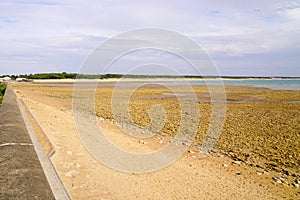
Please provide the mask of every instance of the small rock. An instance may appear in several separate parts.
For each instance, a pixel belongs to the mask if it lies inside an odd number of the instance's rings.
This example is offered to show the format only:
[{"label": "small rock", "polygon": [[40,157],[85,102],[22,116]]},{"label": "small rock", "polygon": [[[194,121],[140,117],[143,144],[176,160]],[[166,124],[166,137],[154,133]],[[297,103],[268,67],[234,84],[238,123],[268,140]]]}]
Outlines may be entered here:
[{"label": "small rock", "polygon": [[283,182],[279,179],[275,181],[277,182],[275,183],[281,183]]},{"label": "small rock", "polygon": [[280,177],[272,177],[273,180],[277,183],[282,183],[284,179]]},{"label": "small rock", "polygon": [[218,153],[213,149],[209,152],[214,153]]},{"label": "small rock", "polygon": [[192,154],[196,153],[195,152],[191,150],[187,151]]},{"label": "small rock", "polygon": [[287,170],[283,170],[283,173],[288,176],[290,175],[289,171]]},{"label": "small rock", "polygon": [[277,167],[277,163],[273,162],[270,162],[266,163],[266,164],[272,167]]},{"label": "small rock", "polygon": [[181,145],[187,146],[187,143],[185,142],[181,142]]},{"label": "small rock", "polygon": [[300,185],[296,183],[292,183],[292,187],[293,186],[297,188],[299,188]]},{"label": "small rock", "polygon": [[74,170],[67,172],[65,175],[65,176],[70,177],[72,176],[72,174],[76,173],[76,170]]},{"label": "small rock", "polygon": [[288,181],[285,181],[284,179],[283,183],[287,185],[288,185]]},{"label": "small rock", "polygon": [[243,163],[240,161],[233,161],[232,163],[237,165],[241,165]]},{"label": "small rock", "polygon": [[217,155],[219,158],[223,158],[225,156],[223,154],[219,154]]},{"label": "small rock", "polygon": [[161,144],[164,142],[161,140],[158,142]]},{"label": "small rock", "polygon": [[289,175],[283,174],[283,178],[287,178],[288,176]]},{"label": "small rock", "polygon": [[143,144],[147,144],[147,142],[142,140],[139,140],[139,143]]},{"label": "small rock", "polygon": [[260,172],[256,172],[257,175],[262,175],[262,173]]},{"label": "small rock", "polygon": [[262,169],[264,168],[260,165],[258,164],[254,165],[259,168],[263,168]]},{"label": "small rock", "polygon": [[228,167],[228,165],[226,164],[221,165],[224,167]]},{"label": "small rock", "polygon": [[297,175],[295,174],[291,174],[292,177],[297,177]]},{"label": "small rock", "polygon": [[241,172],[236,172],[236,175],[241,175]]}]

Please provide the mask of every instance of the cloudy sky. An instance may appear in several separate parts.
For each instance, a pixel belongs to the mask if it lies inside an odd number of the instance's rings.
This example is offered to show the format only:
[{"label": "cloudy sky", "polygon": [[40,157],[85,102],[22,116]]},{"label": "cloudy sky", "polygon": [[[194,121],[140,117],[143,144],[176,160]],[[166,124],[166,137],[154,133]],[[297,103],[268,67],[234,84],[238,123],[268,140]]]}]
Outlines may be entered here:
[{"label": "cloudy sky", "polygon": [[[188,0],[184,1],[175,0],[143,1],[119,0],[112,1],[96,0],[0,0],[0,74],[14,74],[48,72],[78,72],[89,54],[104,41],[123,32],[138,28],[153,27],[176,31],[192,39],[204,48],[218,68],[222,75],[271,76],[300,76],[300,1],[262,1],[254,0],[249,3],[245,1]],[[114,72],[119,72],[117,67]]]}]

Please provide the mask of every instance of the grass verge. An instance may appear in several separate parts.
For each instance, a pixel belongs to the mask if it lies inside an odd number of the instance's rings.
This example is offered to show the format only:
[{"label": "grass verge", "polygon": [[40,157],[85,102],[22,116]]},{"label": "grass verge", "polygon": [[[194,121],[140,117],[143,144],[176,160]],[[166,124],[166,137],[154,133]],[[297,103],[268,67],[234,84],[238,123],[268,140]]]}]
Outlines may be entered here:
[{"label": "grass verge", "polygon": [[0,105],[1,107],[2,100],[6,89],[6,85],[4,84],[0,84]]}]

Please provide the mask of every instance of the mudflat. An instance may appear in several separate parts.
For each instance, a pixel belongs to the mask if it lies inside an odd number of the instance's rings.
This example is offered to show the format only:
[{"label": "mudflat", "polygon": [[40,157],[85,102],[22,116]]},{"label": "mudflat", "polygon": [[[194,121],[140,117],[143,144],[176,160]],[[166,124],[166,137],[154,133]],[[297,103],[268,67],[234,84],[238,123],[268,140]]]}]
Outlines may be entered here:
[{"label": "mudflat", "polygon": [[[71,84],[55,84],[15,83],[13,86],[35,117],[57,151],[51,159],[68,191],[74,199],[185,199],[279,199],[286,198],[295,199],[299,198],[300,159],[300,91],[280,90],[275,90],[242,86],[227,86],[226,119],[221,135],[211,154],[203,158],[199,156],[197,152],[208,128],[211,111],[210,97],[207,88],[203,86],[193,86],[197,97],[200,110],[200,123],[195,140],[189,151],[173,164],[168,167],[153,173],[139,174],[130,174],[117,171],[103,165],[90,155],[81,142],[77,133],[72,114],[72,95],[73,89]],[[129,151],[150,151],[167,144],[178,130],[181,117],[180,107],[176,95],[170,93],[170,89],[160,86],[152,85],[139,88],[133,94],[129,103],[129,111],[134,122],[141,127],[146,126],[151,122],[149,111],[152,105],[159,104],[163,105],[166,111],[166,121],[163,128],[156,137],[146,139],[142,142],[123,133],[116,124],[111,111],[111,96],[114,90],[113,86],[107,85],[96,89],[96,112],[101,119],[99,123],[114,144]],[[176,86],[178,94],[186,95],[183,87]],[[129,88],[121,88],[125,93]]]}]

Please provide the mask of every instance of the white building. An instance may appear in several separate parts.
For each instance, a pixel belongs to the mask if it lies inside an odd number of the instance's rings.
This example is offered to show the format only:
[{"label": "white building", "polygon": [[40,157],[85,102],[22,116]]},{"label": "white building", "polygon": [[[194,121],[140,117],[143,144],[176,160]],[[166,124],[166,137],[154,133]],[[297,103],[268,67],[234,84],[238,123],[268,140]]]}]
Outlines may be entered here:
[{"label": "white building", "polygon": [[18,82],[21,82],[27,80],[24,78],[16,78],[17,83]]},{"label": "white building", "polygon": [[6,81],[11,81],[11,78],[9,77],[4,77],[3,80]]}]

